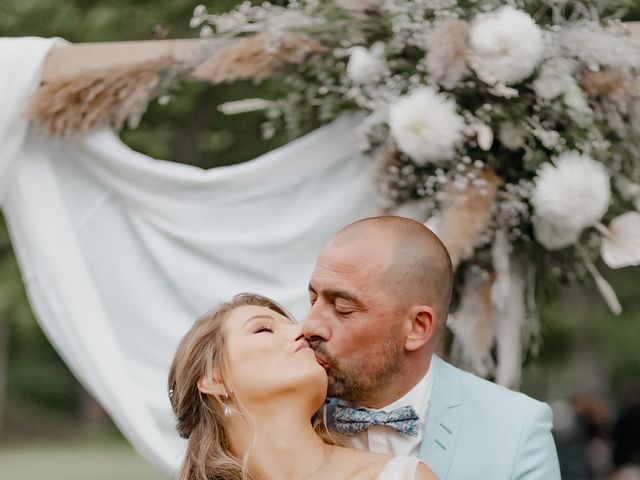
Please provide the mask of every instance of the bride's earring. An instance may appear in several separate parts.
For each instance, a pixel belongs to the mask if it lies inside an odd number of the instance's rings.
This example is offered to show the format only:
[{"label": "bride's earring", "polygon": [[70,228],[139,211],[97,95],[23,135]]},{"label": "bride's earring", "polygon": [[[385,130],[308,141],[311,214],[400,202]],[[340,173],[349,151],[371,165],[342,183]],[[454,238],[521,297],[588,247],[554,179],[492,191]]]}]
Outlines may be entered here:
[{"label": "bride's earring", "polygon": [[[225,404],[223,412],[224,416],[228,418],[231,417],[232,413],[232,412],[229,406]],[[225,401],[226,403],[229,399],[229,397],[227,393],[225,392],[223,396],[224,403]]]}]

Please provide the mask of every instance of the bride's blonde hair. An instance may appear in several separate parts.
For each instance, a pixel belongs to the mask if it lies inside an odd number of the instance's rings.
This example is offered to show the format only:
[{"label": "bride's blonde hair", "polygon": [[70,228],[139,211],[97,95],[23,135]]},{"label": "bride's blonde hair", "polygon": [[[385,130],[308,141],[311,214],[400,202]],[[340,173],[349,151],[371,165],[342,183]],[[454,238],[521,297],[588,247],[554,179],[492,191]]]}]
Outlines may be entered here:
[{"label": "bride's blonde hair", "polygon": [[[246,467],[246,460],[242,461],[233,453],[228,429],[224,414],[225,407],[233,402],[234,409],[244,415],[249,416],[238,400],[231,397],[222,399],[214,395],[203,394],[198,388],[198,381],[202,378],[213,378],[214,371],[223,377],[226,365],[224,336],[222,328],[226,320],[234,309],[243,306],[264,306],[294,321],[293,317],[281,306],[268,298],[256,294],[244,293],[235,296],[230,302],[223,304],[199,318],[182,339],[178,347],[169,372],[168,385],[171,404],[177,420],[176,428],[182,438],[188,439],[187,451],[178,475],[177,480],[247,480],[252,478]],[[316,431],[327,443],[333,443],[327,433],[324,421],[320,418],[315,424]]]}]

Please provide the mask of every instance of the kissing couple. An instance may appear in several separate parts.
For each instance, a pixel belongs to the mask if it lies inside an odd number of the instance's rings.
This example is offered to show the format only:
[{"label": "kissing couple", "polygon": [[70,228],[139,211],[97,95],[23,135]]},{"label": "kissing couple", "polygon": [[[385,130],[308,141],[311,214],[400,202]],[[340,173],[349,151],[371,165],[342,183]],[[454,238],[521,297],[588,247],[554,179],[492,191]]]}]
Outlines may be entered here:
[{"label": "kissing couple", "polygon": [[198,319],[179,343],[169,375],[169,394],[180,435],[188,441],[186,454],[177,479],[181,480],[555,480],[560,478],[557,454],[551,433],[552,415],[549,406],[460,370],[434,355],[445,327],[452,292],[453,274],[450,258],[442,242],[423,224],[402,217],[375,217],[354,222],[340,230],[322,249],[309,283],[310,313],[301,326],[276,302],[256,294],[241,294]]}]

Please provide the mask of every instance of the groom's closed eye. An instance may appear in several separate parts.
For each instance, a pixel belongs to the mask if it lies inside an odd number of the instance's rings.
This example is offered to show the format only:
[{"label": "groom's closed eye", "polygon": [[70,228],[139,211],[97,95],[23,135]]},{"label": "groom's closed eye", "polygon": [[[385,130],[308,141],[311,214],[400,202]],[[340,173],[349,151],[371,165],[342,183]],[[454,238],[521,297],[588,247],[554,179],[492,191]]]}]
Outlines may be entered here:
[{"label": "groom's closed eye", "polygon": [[335,304],[340,301],[347,302],[351,305],[351,308],[355,310],[364,309],[364,304],[353,294],[345,290],[329,289],[322,290],[319,293],[309,284],[309,293],[312,303],[316,301],[319,296],[321,296],[326,300]]},{"label": "groom's closed eye", "polygon": [[342,315],[347,315],[352,313],[355,311],[354,306],[347,302],[345,302],[340,299],[336,299],[334,306],[336,312]]}]

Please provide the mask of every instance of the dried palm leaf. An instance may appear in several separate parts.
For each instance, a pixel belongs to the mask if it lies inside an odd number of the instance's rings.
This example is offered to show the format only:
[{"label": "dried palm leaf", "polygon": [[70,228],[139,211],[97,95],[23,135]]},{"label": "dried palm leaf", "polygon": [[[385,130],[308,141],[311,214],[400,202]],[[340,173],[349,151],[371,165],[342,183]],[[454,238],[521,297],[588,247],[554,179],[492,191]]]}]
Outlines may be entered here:
[{"label": "dried palm leaf", "polygon": [[42,85],[32,98],[25,111],[26,117],[32,121],[35,126],[52,136],[67,138],[78,134],[82,134],[105,125],[110,125],[119,130],[127,120],[132,127],[136,125],[151,99],[157,94],[164,75],[176,67],[170,58],[166,57],[130,66],[92,71],[75,77],[49,83]]},{"label": "dried palm leaf", "polygon": [[462,296],[459,308],[450,316],[447,324],[454,334],[451,353],[453,361],[459,366],[484,377],[492,373],[495,367],[491,352],[494,342],[495,309],[490,296],[496,275],[484,273],[467,272],[463,285]]},{"label": "dried palm leaf", "polygon": [[509,293],[505,305],[496,309],[495,332],[497,362],[495,374],[495,382],[510,389],[520,389],[523,341],[522,337],[526,318],[525,280],[519,268],[510,268]]},{"label": "dried palm leaf", "polygon": [[278,68],[287,64],[302,64],[308,56],[326,51],[326,47],[307,35],[297,34],[274,34],[263,33],[238,40],[217,52],[208,60],[198,67],[194,74],[197,78],[205,80],[215,84],[243,79],[253,79],[256,83],[274,75]]},{"label": "dried palm leaf", "polygon": [[579,82],[581,87],[591,96],[604,96],[613,97],[621,95],[625,92],[628,83],[623,74],[612,70],[590,71],[585,70],[581,73]]},{"label": "dried palm leaf", "polygon": [[500,182],[499,178],[492,170],[484,169],[477,178],[483,181],[484,186],[476,186],[470,185],[465,191],[458,191],[452,185],[444,194],[441,203],[441,213],[438,228],[438,235],[447,248],[451,257],[454,268],[461,262],[471,257],[475,246],[480,236],[489,224],[491,219],[491,210]]},{"label": "dried palm leaf", "polygon": [[426,59],[427,69],[430,75],[447,88],[453,88],[464,76],[467,72],[467,55],[470,25],[462,20],[443,20],[435,25],[427,38],[428,53]]}]

